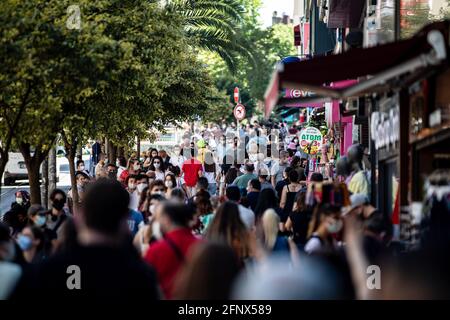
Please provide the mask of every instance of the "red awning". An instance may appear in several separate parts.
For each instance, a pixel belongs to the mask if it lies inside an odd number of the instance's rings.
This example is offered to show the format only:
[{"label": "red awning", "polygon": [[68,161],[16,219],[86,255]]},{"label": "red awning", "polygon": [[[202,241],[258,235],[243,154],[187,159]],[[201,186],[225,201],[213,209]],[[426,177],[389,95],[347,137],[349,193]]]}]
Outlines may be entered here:
[{"label": "red awning", "polygon": [[[376,86],[381,85],[394,78],[424,67],[440,65],[448,59],[447,53],[449,34],[449,22],[438,22],[427,26],[414,37],[410,39],[370,48],[354,49],[339,55],[324,56],[302,61],[298,61],[285,64],[280,64],[272,76],[272,80],[266,92],[266,117],[268,117],[274,106],[278,104],[288,104],[290,100],[286,99],[280,99],[280,89],[297,89],[310,91],[316,94],[312,97],[292,99],[290,103],[305,103],[325,101],[359,95]],[[329,83],[353,79],[358,79],[364,77],[369,78],[345,89],[337,89],[324,86]]]}]

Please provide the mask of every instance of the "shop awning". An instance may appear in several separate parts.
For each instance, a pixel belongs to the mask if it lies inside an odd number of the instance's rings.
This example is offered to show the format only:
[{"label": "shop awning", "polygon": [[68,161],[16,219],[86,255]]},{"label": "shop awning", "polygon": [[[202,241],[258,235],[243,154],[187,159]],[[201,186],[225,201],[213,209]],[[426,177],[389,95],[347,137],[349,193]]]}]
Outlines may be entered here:
[{"label": "shop awning", "polygon": [[365,6],[365,0],[330,0],[328,5],[329,15],[327,24],[328,28],[356,28],[360,26],[362,19]]},{"label": "shop awning", "polygon": [[[342,54],[318,57],[308,60],[280,63],[272,75],[272,79],[265,96],[266,103],[265,108],[265,114],[267,118],[275,105],[286,105],[300,103],[304,104],[330,101],[334,99],[341,99],[363,95],[378,86],[383,86],[389,81],[403,75],[431,66],[439,66],[448,61],[447,54],[449,34],[449,22],[438,22],[429,25],[423,29],[413,38],[370,48],[354,49]],[[311,93],[308,97],[303,97],[291,99],[281,97],[279,92],[283,89],[295,89],[307,91]],[[346,88],[334,88],[327,86],[331,83],[359,78],[359,82]]]}]

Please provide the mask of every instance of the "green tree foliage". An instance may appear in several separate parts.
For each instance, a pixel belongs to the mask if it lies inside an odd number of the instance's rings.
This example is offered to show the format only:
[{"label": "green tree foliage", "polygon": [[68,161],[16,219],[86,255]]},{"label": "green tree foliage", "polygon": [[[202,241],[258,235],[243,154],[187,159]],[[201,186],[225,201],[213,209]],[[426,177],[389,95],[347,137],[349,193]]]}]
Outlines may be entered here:
[{"label": "green tree foliage", "polygon": [[225,63],[212,54],[204,54],[203,59],[207,64],[219,90],[225,92],[229,99],[230,106],[225,107],[217,106],[211,110],[211,116],[207,118],[210,121],[224,119],[229,122],[234,120],[232,113],[234,104],[233,97],[233,91],[235,86],[240,87],[241,97],[241,102],[246,106],[247,112],[247,118],[258,114],[257,106],[264,100],[264,94],[270,79],[275,64],[286,56],[296,55],[296,51],[293,43],[294,38],[292,26],[280,24],[264,29],[259,22],[258,10],[261,5],[261,1],[257,0],[240,0],[246,9],[246,13],[242,22],[242,28],[240,36],[243,37],[251,49],[253,56],[251,60],[244,56],[239,57],[237,61],[237,71],[235,74],[228,72]]},{"label": "green tree foliage", "polygon": [[[20,114],[20,119],[14,131],[14,140],[24,156],[29,174],[32,202],[39,203],[39,167],[55,140],[57,133],[61,133],[67,150],[75,151],[78,143],[87,137],[105,136],[119,145],[126,145],[138,135],[145,136],[151,127],[162,130],[167,123],[191,119],[202,113],[221,97],[220,93],[216,90],[203,65],[199,63],[189,41],[183,34],[179,17],[172,12],[160,8],[157,3],[137,0],[120,0],[78,1],[81,11],[81,30],[67,29],[67,7],[72,4],[69,0],[33,1],[21,1],[7,0],[0,4],[0,18],[2,22],[0,79],[2,90],[0,101],[3,116],[7,114],[8,120],[0,123],[2,142]],[[71,167],[72,181],[74,185],[74,171]],[[75,152],[69,152],[71,161]]]},{"label": "green tree foliage", "polygon": [[179,13],[182,18],[182,23],[186,35],[195,42],[198,47],[218,54],[227,65],[230,71],[234,73],[237,69],[237,60],[239,56],[245,56],[250,59],[252,55],[244,38],[240,36],[241,21],[244,14],[244,8],[241,1],[237,0],[171,0],[167,6],[167,10]]}]

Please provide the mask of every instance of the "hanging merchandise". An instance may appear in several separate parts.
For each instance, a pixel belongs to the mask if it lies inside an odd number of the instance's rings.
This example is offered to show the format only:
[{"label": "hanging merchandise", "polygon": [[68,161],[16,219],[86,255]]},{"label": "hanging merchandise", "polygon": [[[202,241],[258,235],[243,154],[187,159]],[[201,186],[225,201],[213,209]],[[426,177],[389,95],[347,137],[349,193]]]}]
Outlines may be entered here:
[{"label": "hanging merchandise", "polygon": [[318,129],[314,127],[307,127],[302,130],[301,131],[299,135],[300,139],[300,146],[305,153],[312,155],[314,155],[320,152],[321,150],[323,138],[322,134],[319,129]]},{"label": "hanging merchandise", "polygon": [[446,170],[438,170],[429,176],[428,182],[425,184],[426,196],[423,208],[424,209],[421,224],[421,246],[435,248],[446,248],[450,243],[450,171]]}]

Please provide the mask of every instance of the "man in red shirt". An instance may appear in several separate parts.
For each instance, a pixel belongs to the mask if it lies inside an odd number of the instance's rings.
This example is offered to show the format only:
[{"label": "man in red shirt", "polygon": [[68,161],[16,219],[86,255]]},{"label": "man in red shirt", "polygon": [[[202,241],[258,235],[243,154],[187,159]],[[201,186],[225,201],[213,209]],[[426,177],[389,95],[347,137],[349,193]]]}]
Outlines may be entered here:
[{"label": "man in red shirt", "polygon": [[145,257],[146,261],[153,266],[156,271],[159,283],[166,299],[171,299],[173,291],[175,279],[192,247],[200,241],[192,233],[188,226],[193,217],[194,212],[192,208],[186,205],[170,202],[166,202],[158,208],[159,212],[156,214],[161,230],[164,235],[164,238],[150,246]]},{"label": "man in red shirt", "polygon": [[202,172],[203,168],[202,163],[195,158],[195,149],[191,147],[191,157],[184,162],[181,169],[184,175],[184,181],[189,198],[195,195],[195,187],[198,179]]}]

